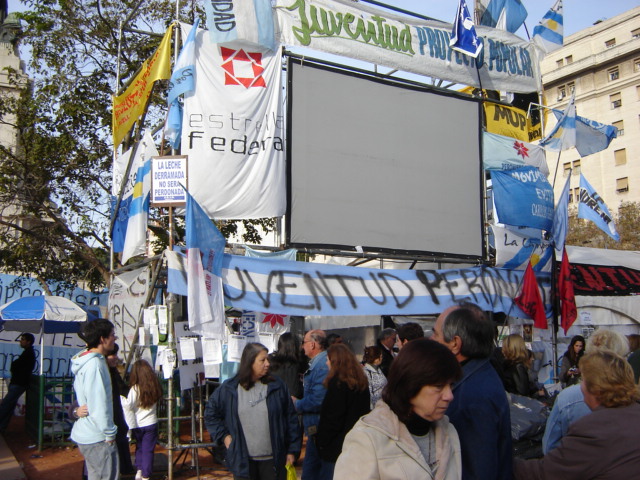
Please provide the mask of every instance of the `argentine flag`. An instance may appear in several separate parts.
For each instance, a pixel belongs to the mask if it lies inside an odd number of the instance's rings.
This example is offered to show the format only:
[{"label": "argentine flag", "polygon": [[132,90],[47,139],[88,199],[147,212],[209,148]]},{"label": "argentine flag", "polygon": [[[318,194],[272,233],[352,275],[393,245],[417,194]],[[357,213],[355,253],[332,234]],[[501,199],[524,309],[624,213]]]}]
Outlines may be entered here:
[{"label": "argentine flag", "polygon": [[566,150],[576,146],[576,120],[575,97],[575,91],[558,122],[548,135],[538,143],[547,150],[558,151]]},{"label": "argentine flag", "polygon": [[146,253],[146,236],[150,199],[151,175],[151,156],[159,156],[152,138],[147,130],[138,149],[138,153],[132,166],[132,171],[135,172],[135,181],[132,194],[129,200],[128,219],[122,254],[122,264],[125,264],[131,257]]},{"label": "argentine flag", "polygon": [[534,28],[533,35],[533,41],[544,53],[549,53],[563,46],[563,11],[562,0],[557,0],[555,4],[544,16],[538,25]]}]

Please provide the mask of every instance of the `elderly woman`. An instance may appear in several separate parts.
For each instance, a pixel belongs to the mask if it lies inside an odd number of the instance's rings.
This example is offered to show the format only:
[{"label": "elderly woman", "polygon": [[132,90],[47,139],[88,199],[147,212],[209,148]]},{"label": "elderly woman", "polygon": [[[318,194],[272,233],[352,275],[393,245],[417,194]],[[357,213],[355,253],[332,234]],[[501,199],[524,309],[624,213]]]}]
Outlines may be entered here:
[{"label": "elderly woman", "polygon": [[268,349],[259,343],[248,343],[243,351],[237,375],[226,381],[214,391],[209,400],[205,412],[205,423],[214,443],[225,444],[227,465],[233,474],[235,480],[284,480],[286,476],[285,464],[292,464],[300,448],[298,420],[287,387],[280,379],[269,375]]},{"label": "elderly woman", "polygon": [[334,479],[374,480],[431,478],[437,480],[459,480],[461,476],[460,444],[457,433],[444,414],[453,397],[451,384],[462,377],[461,369],[455,357],[448,348],[429,339],[417,339],[406,344],[391,365],[387,384],[379,401],[372,412],[359,420],[345,439],[342,451],[336,464]]},{"label": "elderly woman", "polygon": [[559,446],[551,451],[540,460],[514,460],[514,475],[516,480],[543,479],[583,480],[596,479],[608,480],[636,478],[640,469],[640,451],[638,445],[640,426],[640,392],[634,382],[633,372],[631,367],[624,358],[608,350],[596,350],[583,356],[580,362],[582,377],[581,389],[591,413],[572,423]]}]

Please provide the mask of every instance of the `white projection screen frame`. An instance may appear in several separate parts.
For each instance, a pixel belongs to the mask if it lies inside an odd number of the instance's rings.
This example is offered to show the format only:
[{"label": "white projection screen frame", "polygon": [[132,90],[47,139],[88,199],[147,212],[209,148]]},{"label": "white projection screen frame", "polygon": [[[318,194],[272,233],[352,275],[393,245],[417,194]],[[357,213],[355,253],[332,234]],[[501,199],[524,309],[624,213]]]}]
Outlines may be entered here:
[{"label": "white projection screen frame", "polygon": [[288,245],[296,247],[349,249],[360,246],[366,251],[434,255],[446,258],[480,259],[484,257],[481,138],[481,105],[477,100],[443,92],[420,85],[401,84],[330,67],[289,57],[287,102],[288,209],[286,219]]}]

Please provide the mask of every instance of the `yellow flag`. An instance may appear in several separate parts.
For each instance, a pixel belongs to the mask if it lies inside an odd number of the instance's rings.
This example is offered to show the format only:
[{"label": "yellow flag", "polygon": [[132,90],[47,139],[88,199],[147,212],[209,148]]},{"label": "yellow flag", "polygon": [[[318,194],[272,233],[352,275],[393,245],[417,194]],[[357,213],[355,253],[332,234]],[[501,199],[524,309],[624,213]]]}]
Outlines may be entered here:
[{"label": "yellow flag", "polygon": [[158,48],[151,57],[144,62],[140,71],[123,94],[113,97],[113,103],[112,124],[114,148],[116,148],[144,111],[148,99],[150,95],[155,81],[162,79],[169,79],[171,74],[171,41],[173,29],[172,23],[165,34]]},{"label": "yellow flag", "polygon": [[541,128],[540,123],[533,125],[529,117],[528,119],[525,111],[514,107],[502,105],[490,102],[483,103],[485,113],[486,125],[486,130],[491,133],[497,134],[510,137],[527,142],[531,142],[537,139],[541,138]]}]

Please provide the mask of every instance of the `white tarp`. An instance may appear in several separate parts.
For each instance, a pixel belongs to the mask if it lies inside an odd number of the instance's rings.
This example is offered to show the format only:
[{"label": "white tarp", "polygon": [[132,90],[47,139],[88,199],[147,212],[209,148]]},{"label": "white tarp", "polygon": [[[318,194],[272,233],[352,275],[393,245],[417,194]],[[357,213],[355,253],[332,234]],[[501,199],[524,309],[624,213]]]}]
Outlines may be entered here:
[{"label": "white tarp", "polygon": [[449,43],[453,25],[444,22],[423,20],[411,17],[396,15],[348,0],[276,0],[275,12],[278,24],[276,33],[283,44],[310,48],[319,51],[348,57],[395,69],[486,89],[528,93],[541,90],[541,78],[535,49],[532,44],[507,31],[483,27],[475,27],[484,46],[477,60],[450,49]]},{"label": "white tarp", "polygon": [[286,198],[284,145],[284,123],[282,107],[281,48],[272,53],[266,49],[241,47],[232,43],[222,45],[212,44],[206,31],[200,29],[196,36],[196,68],[195,93],[185,96],[181,146],[183,155],[188,155],[189,192],[209,215],[218,219],[244,219],[282,216],[285,212]]}]

